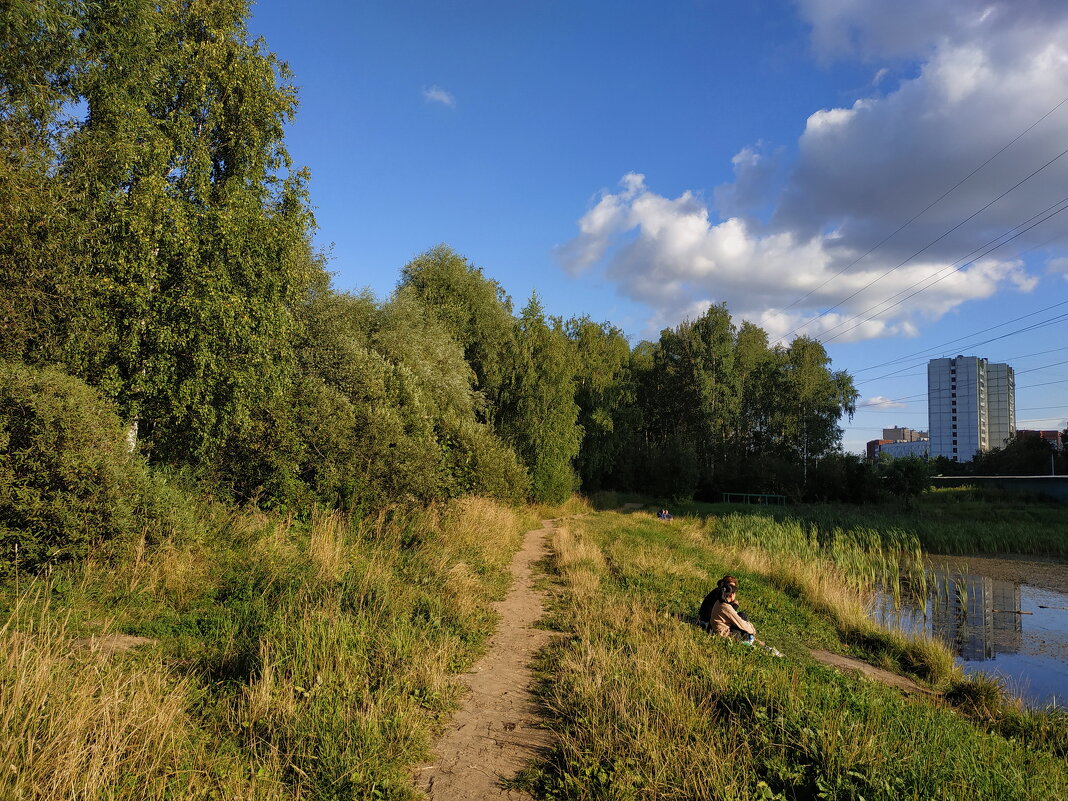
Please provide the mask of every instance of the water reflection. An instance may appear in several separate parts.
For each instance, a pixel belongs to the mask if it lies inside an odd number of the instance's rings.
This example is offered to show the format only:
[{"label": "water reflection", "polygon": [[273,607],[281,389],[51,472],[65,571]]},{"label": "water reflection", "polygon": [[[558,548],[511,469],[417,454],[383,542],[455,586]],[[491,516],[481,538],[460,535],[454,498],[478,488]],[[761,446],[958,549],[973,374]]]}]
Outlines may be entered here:
[{"label": "water reflection", "polygon": [[890,592],[877,592],[874,597],[873,617],[885,625],[912,633],[926,632],[951,645],[966,672],[982,671],[1002,677],[1009,689],[1033,705],[1062,704],[1068,693],[1068,595],[1038,588],[1017,582],[943,568],[933,568],[910,587],[906,582],[899,606]]}]

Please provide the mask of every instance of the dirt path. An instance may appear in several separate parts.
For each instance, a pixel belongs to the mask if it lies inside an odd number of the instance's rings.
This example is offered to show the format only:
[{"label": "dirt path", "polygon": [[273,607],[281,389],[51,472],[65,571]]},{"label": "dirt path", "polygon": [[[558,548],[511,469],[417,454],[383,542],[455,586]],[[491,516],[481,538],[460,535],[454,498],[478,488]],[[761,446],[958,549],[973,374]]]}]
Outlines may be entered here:
[{"label": "dirt path", "polygon": [[910,679],[890,672],[854,658],[818,649],[811,650],[812,656],[820,662],[846,672],[861,674],[866,678],[878,681],[901,690],[907,694],[934,695],[933,691],[923,687]]},{"label": "dirt path", "polygon": [[468,690],[461,709],[455,715],[437,746],[435,763],[419,768],[415,783],[434,801],[474,801],[480,799],[527,799],[526,793],[501,789],[499,780],[512,778],[551,742],[549,731],[538,727],[539,717],[530,692],[532,674],[528,666],[537,650],[547,644],[552,634],[533,626],[544,612],[544,594],[533,589],[532,564],[547,554],[547,538],[552,528],[552,521],[543,521],[542,528],[526,532],[522,547],[511,563],[512,586],[506,598],[494,605],[501,618],[500,626],[490,640],[488,653],[461,680]]}]

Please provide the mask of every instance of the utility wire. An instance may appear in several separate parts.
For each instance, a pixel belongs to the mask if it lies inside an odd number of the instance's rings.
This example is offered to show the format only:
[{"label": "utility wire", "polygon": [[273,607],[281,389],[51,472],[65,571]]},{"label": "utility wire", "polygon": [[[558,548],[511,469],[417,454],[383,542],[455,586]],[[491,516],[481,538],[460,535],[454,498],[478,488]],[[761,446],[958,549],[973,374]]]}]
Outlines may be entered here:
[{"label": "utility wire", "polygon": [[[952,275],[962,270],[971,263],[1002,247],[1020,236],[1068,209],[1068,205],[1063,205],[1062,207],[1048,214],[1047,216],[1018,232],[1004,241],[992,247],[983,253],[978,257],[955,268],[934,280],[929,284],[915,291],[898,301],[883,309],[878,313],[859,322],[855,325],[848,329],[839,333],[834,336],[822,341],[825,344],[832,341],[849,332],[854,330],[865,322],[869,321],[880,314],[885,312],[900,305],[906,301],[919,294]],[[929,277],[912,285],[914,287],[926,280],[930,280],[934,276]],[[877,306],[882,305],[879,303],[859,314],[864,314]],[[857,315],[849,320],[855,319],[861,315]],[[1060,203],[1068,202],[1067,198]],[[842,323],[835,327],[841,327]],[[1068,153],[1066,149],[1065,153]]]},{"label": "utility wire", "polygon": [[[983,334],[996,329],[1068,304],[1068,299],[1051,305],[1044,308],[980,330],[926,349],[870,366],[854,370],[854,374],[887,366],[919,356],[933,352],[942,352],[941,349],[949,345],[954,345],[966,339]],[[1017,334],[1030,328],[1024,328],[1004,334],[998,337],[964,346],[963,349],[968,349]]]},{"label": "utility wire", "polygon": [[781,309],[784,312],[806,299],[846,272],[903,230],[917,219],[944,199],[1014,144],[1068,101],[1066,97],[997,151],[941,195],[891,233],[878,242],[862,255],[847,265],[834,275],[827,279],[823,283]]},{"label": "utility wire", "polygon": [[[856,409],[879,406],[884,406],[888,403],[893,403],[920,398],[928,397],[930,393],[921,393],[919,394],[884,400],[876,403],[857,404]],[[1017,387],[1015,387],[1015,391],[1032,388],[1064,383],[1068,383],[1068,379],[1062,379],[1053,381]]]},{"label": "utility wire", "polygon": [[[929,360],[910,364],[889,373],[872,378],[865,379],[856,384],[864,384],[893,377],[901,378],[919,375],[922,373],[915,373],[903,375],[899,375],[902,371],[925,365]],[[1006,362],[1067,350],[1068,348],[1057,348],[1044,351],[1001,358],[1000,361]],[[1045,322],[1024,328],[1012,333],[1020,333],[1032,330],[1063,321],[1068,321],[1068,312]],[[973,346],[968,346],[962,350],[969,350]]]},{"label": "utility wire", "polygon": [[890,268],[868,283],[817,316],[796,327],[784,336],[788,336],[811,324],[858,295],[897,269],[911,261],[1001,199],[1046,169],[1068,153],[1067,148],[1054,157],[964,219],[956,224],[903,261]]}]

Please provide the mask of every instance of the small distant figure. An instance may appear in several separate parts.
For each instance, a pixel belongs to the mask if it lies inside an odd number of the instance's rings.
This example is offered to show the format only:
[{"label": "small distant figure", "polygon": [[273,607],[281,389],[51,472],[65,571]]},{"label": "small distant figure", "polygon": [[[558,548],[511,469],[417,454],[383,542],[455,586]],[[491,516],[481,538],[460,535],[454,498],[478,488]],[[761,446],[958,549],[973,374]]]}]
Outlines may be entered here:
[{"label": "small distant figure", "polygon": [[671,520],[672,516],[667,509],[663,509],[658,511],[657,518],[664,520]]}]

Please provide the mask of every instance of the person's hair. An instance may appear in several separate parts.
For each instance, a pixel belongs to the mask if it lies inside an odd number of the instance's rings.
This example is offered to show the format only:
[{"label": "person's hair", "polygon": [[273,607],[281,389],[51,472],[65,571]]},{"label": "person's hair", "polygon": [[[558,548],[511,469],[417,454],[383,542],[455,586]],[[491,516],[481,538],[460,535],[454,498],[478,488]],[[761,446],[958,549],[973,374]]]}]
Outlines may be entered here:
[{"label": "person's hair", "polygon": [[728,597],[736,592],[736,588],[735,585],[727,584],[721,584],[718,588],[718,601],[725,604],[728,603]]},{"label": "person's hair", "polygon": [[728,574],[721,578],[717,584],[720,588],[729,586],[734,588],[736,591],[738,583],[737,580],[734,576]]}]

